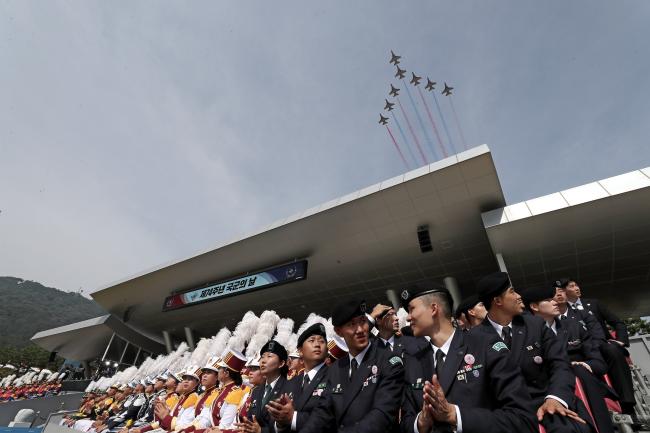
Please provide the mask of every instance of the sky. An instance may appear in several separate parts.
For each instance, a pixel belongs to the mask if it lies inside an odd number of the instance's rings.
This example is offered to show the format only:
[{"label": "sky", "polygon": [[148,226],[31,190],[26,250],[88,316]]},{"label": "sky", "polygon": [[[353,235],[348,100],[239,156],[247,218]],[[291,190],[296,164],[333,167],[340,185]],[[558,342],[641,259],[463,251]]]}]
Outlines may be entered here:
[{"label": "sky", "polygon": [[[407,171],[387,133],[378,123],[391,82],[402,89],[389,62],[391,49],[402,56],[400,67],[454,86],[452,99],[459,121],[455,122],[449,99],[437,95],[455,150],[463,150],[459,128],[469,148],[484,143],[490,147],[508,204],[514,203],[650,165],[650,2],[591,0],[441,1],[427,0],[403,2],[376,0],[314,2],[294,1],[55,1],[43,2],[16,0],[0,4],[0,273],[37,281],[63,290],[88,292],[169,261],[178,260],[289,215]],[[426,153],[427,141],[404,88],[399,98]],[[392,118],[389,125],[413,169],[408,148],[415,153],[413,139],[405,143]],[[430,95],[425,95],[445,145],[450,146]],[[431,126],[415,87],[409,87],[426,128]],[[405,120],[397,115],[405,134],[409,134]]]}]

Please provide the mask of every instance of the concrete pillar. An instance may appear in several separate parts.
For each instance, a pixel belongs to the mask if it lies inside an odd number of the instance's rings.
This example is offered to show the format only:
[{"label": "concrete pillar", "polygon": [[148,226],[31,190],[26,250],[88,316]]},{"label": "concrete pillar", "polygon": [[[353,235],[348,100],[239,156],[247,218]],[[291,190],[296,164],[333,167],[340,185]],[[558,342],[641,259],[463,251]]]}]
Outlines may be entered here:
[{"label": "concrete pillar", "polygon": [[501,272],[508,272],[506,266],[504,259],[501,253],[496,253],[496,258],[499,268]]},{"label": "concrete pillar", "polygon": [[118,362],[120,364],[122,364],[124,360],[125,355],[130,344],[128,341],[125,341],[125,345],[122,353]]},{"label": "concrete pillar", "polygon": [[87,380],[91,378],[91,370],[88,361],[82,361],[82,363],[84,378],[85,379]]},{"label": "concrete pillar", "polygon": [[113,333],[106,348],[101,360],[104,361],[114,340],[116,334],[113,331]]},{"label": "concrete pillar", "polygon": [[186,341],[189,347],[189,349],[193,351],[195,348],[195,344],[192,329],[189,327],[184,327]]},{"label": "concrete pillar", "polygon": [[173,351],[173,346],[171,336],[168,331],[163,331],[163,336],[166,349],[168,354],[172,353]]},{"label": "concrete pillar", "polygon": [[453,313],[453,309],[459,304],[461,300],[461,296],[457,281],[454,277],[444,277],[443,282],[445,287],[450,293],[454,302],[454,305],[452,309],[452,315]]}]

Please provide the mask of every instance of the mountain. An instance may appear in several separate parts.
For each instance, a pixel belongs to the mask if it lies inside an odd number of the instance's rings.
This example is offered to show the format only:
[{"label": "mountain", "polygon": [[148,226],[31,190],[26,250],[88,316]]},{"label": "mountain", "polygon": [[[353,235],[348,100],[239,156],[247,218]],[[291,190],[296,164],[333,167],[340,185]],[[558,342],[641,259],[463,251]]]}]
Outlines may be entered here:
[{"label": "mountain", "polygon": [[30,338],[36,333],[40,331],[84,320],[106,314],[104,310],[96,303],[77,293],[71,293],[44,286],[36,282],[13,277],[0,277],[0,336],[0,346],[14,346],[20,348],[27,346],[30,342]]}]

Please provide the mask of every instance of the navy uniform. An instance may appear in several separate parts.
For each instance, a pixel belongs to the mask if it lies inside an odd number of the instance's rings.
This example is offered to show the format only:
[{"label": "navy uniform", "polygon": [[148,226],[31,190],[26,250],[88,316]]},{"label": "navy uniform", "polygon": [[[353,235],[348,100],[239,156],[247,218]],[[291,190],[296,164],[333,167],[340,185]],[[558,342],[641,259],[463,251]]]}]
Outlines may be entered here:
[{"label": "navy uniform", "polygon": [[[274,424],[266,407],[267,402],[280,398],[286,391],[287,384],[286,373],[287,368],[285,364],[280,375],[276,380],[268,394],[265,395],[266,384],[255,387],[251,396],[251,403],[247,413],[247,418],[252,420],[253,415],[260,426],[262,433],[274,432]],[[260,355],[269,352],[276,354],[280,359],[286,363],[288,359],[288,354],[285,348],[276,341],[270,340],[260,349]]]},{"label": "navy uniform", "polygon": [[[509,350],[499,337],[474,330],[466,332],[456,328],[452,335],[439,372],[438,379],[447,401],[457,406],[457,420],[464,433],[536,432],[537,425],[534,415],[532,402],[520,371],[509,364]],[[426,381],[430,381],[435,371],[434,349],[430,343],[426,342],[414,353],[407,353],[404,359],[406,387],[402,409],[401,429],[403,433],[426,433],[417,431],[416,426],[418,415],[423,406],[423,389]],[[404,291],[401,296],[406,307],[411,300],[423,295],[436,292],[446,294],[452,307],[451,297],[445,288],[428,289],[424,287],[413,292]],[[453,426],[438,423],[433,425],[435,431],[453,431]],[[439,349],[444,353],[444,346]]]},{"label": "navy uniform", "polygon": [[[321,397],[327,387],[327,379],[328,367],[324,362],[314,368],[315,372],[302,371],[288,382],[287,387],[287,392],[293,400],[294,412],[294,418],[290,430],[300,432],[308,422],[313,410],[319,405]],[[311,335],[320,335],[327,342],[326,330],[323,324],[317,323],[307,328],[299,337],[297,343],[297,347],[302,347],[302,345]]]},{"label": "navy uniform", "polygon": [[[330,366],[327,373],[327,387],[322,394],[317,408],[313,411],[310,420],[300,432],[318,433],[328,431],[347,432],[382,433],[396,430],[398,425],[398,413],[402,397],[404,372],[402,359],[388,351],[378,347],[376,339],[369,341],[368,345],[358,356],[363,356],[355,372],[350,354],[343,356]],[[354,318],[365,315],[365,302],[349,302],[337,306],[332,315],[332,322],[335,327],[342,326]]]},{"label": "navy uniform", "polygon": [[611,391],[599,378],[606,370],[606,365],[600,353],[597,342],[588,331],[585,324],[568,317],[561,320],[556,318],[554,325],[558,337],[562,342],[568,353],[571,362],[583,362],[591,367],[593,374],[581,365],[572,365],[572,370],[582,383],[597,426],[600,433],[610,433],[614,431],[604,399],[605,397],[618,398]]},{"label": "navy uniform", "polygon": [[[570,306],[573,310],[586,313],[594,318],[605,338],[600,344],[600,351],[608,366],[607,370],[617,393],[624,413],[634,414],[635,401],[632,375],[627,360],[629,353],[625,347],[629,347],[629,338],[627,328],[623,321],[596,299],[579,299]],[[616,335],[615,340],[622,342],[623,346],[609,341],[611,337],[608,329],[608,325],[613,329]],[[572,279],[564,279],[560,281],[565,288]]]}]

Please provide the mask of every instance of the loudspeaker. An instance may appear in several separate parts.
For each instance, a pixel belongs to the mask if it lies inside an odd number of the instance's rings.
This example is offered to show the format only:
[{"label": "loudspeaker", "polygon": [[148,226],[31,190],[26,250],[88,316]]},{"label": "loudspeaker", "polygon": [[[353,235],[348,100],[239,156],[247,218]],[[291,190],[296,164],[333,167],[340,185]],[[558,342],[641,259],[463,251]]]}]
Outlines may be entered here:
[{"label": "loudspeaker", "polygon": [[417,235],[420,248],[422,253],[431,252],[433,249],[429,233],[429,229],[428,225],[417,226]]}]

